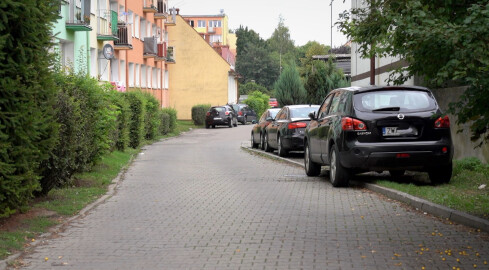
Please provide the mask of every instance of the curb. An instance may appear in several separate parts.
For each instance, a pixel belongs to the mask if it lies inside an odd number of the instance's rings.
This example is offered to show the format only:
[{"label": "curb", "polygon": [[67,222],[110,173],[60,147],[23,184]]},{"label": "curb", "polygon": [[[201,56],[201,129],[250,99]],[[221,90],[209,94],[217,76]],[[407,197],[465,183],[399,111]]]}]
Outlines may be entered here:
[{"label": "curb", "polygon": [[[361,182],[356,182],[359,186],[383,195],[390,198],[407,204],[417,209],[435,216],[474,228],[482,231],[489,232],[489,221],[466,213],[433,203],[423,199],[413,196],[409,194],[374,184]],[[298,165],[304,167],[302,163],[285,158],[280,157],[276,155],[255,149],[249,147],[249,142],[245,143],[241,143],[241,149],[251,152],[257,153],[261,155],[284,161],[294,165]]]}]

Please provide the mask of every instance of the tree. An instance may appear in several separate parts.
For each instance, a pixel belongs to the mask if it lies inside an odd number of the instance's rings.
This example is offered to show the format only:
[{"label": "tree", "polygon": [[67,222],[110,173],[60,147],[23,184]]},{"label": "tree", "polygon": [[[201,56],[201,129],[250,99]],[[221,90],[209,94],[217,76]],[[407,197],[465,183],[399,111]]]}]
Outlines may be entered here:
[{"label": "tree", "polygon": [[56,142],[57,126],[55,122],[53,109],[56,99],[56,88],[50,68],[54,62],[52,55],[48,52],[48,48],[52,47],[51,24],[57,20],[59,1],[55,0],[18,0],[16,1],[2,1],[0,9],[0,217],[6,217],[25,206],[32,197],[34,191],[39,190],[39,181],[42,170],[39,165],[48,158]]},{"label": "tree", "polygon": [[248,82],[239,86],[239,94],[242,95],[248,95],[253,92],[255,91],[259,91],[270,96],[271,95],[271,91],[270,91],[265,87],[261,85],[254,82],[255,81],[251,81],[249,82]]},{"label": "tree", "polygon": [[306,103],[307,99],[307,94],[305,90],[296,67],[294,64],[291,64],[286,66],[284,70],[275,84],[274,88],[276,92],[276,96],[277,100],[281,106],[297,104],[302,104]]},{"label": "tree", "polygon": [[259,91],[253,91],[244,102],[246,104],[252,109],[253,109],[259,118],[262,115],[264,111],[270,107],[269,102],[270,96],[267,95]]},{"label": "tree", "polygon": [[332,90],[338,88],[349,86],[349,83],[340,69],[339,71],[334,64],[331,59],[327,63],[320,60],[315,60],[311,65],[311,69],[307,76],[305,80],[305,87],[307,94],[307,102],[311,104],[320,104],[326,95]]},{"label": "tree", "polygon": [[300,72],[301,77],[306,77],[309,71],[310,72],[311,71],[313,60],[314,62],[313,56],[316,55],[324,55],[328,54],[329,46],[324,45],[319,43],[315,41],[311,42],[309,42],[304,46],[307,46],[307,48],[304,55],[300,60],[301,63]]},{"label": "tree", "polygon": [[339,24],[341,31],[350,37],[352,41],[359,44],[358,50],[364,58],[373,55],[385,56],[390,55],[404,59],[410,64],[406,67],[398,68],[391,73],[388,81],[397,84],[401,84],[415,75],[422,76],[429,86],[437,87],[452,84],[469,86],[459,100],[451,105],[451,112],[457,114],[457,123],[466,123],[473,120],[470,124],[472,140],[476,141],[480,139],[481,144],[489,139],[489,112],[486,108],[489,103],[489,82],[487,75],[489,68],[489,3],[485,0],[462,0],[458,1],[420,0],[365,0],[366,7],[355,8],[342,14]]},{"label": "tree", "polygon": [[267,41],[267,42],[275,60],[278,61],[280,70],[284,65],[284,63],[289,63],[296,60],[296,50],[294,45],[294,41],[291,39],[290,35],[289,28],[285,26],[283,17],[279,15],[279,22],[277,27],[272,34],[272,35]]},{"label": "tree", "polygon": [[236,69],[238,73],[242,75],[241,83],[253,81],[270,89],[279,75],[279,68],[276,62],[274,62],[270,56],[268,49],[252,43],[248,43],[240,53],[236,62]]}]

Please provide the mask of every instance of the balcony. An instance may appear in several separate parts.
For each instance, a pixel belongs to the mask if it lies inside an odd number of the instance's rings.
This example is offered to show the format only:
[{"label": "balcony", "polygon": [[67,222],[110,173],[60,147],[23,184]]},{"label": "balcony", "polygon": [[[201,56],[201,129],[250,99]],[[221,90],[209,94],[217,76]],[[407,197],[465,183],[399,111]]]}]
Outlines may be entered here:
[{"label": "balcony", "polygon": [[117,32],[117,37],[118,39],[114,41],[114,49],[117,50],[129,50],[133,49],[132,42],[132,32],[131,27],[129,27],[124,23],[120,23],[116,25],[118,29]]},{"label": "balcony", "polygon": [[69,0],[69,12],[68,17],[66,21],[66,29],[74,31],[90,31],[93,29],[90,25],[90,6],[91,0]]},{"label": "balcony", "polygon": [[157,38],[153,36],[151,37],[146,37],[145,36],[144,41],[143,58],[152,58],[157,57],[158,50],[157,45]]},{"label": "balcony", "polygon": [[144,0],[143,3],[143,12],[148,13],[156,13],[158,11],[156,6],[154,4],[154,0]]},{"label": "balcony", "polygon": [[154,15],[154,18],[157,19],[166,19],[168,16],[167,5],[165,1],[163,0],[157,0],[157,11]]},{"label": "balcony", "polygon": [[157,46],[157,55],[154,60],[157,61],[166,61],[166,52],[167,54],[166,42],[162,42],[164,43],[158,43]]},{"label": "balcony", "polygon": [[170,8],[170,13],[167,17],[165,21],[165,26],[175,26],[176,24],[176,17],[177,13],[176,9],[172,8],[171,10]]},{"label": "balcony", "polygon": [[118,24],[117,26],[118,19],[118,15],[116,11],[108,10],[98,10],[97,25],[97,40],[118,40]]},{"label": "balcony", "polygon": [[167,48],[167,52],[166,63],[172,64],[175,63],[174,52],[174,48],[173,46],[170,46]]}]

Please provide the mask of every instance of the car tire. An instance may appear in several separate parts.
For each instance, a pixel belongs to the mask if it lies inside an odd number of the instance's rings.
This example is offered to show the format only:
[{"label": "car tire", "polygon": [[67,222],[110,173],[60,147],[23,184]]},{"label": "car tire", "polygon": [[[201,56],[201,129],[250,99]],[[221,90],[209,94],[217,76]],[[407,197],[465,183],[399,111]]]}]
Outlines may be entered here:
[{"label": "car tire", "polygon": [[247,116],[244,117],[243,125],[246,125],[248,121],[247,120]]},{"label": "car tire", "polygon": [[267,152],[272,152],[273,150],[270,146],[268,142],[268,135],[269,134],[265,133],[264,138],[264,151]]},{"label": "car tire", "polygon": [[231,128],[233,127],[233,120],[232,118],[229,120],[228,127]]},{"label": "car tire", "polygon": [[347,170],[341,165],[337,148],[335,145],[332,145],[330,152],[330,174],[329,172],[330,180],[331,184],[335,187],[339,187],[348,186],[349,178],[349,174]]},{"label": "car tire", "polygon": [[450,161],[450,163],[444,166],[440,166],[435,168],[431,168],[428,172],[429,177],[433,185],[446,184],[450,182],[452,174],[453,166],[452,161]]},{"label": "car tire", "polygon": [[215,125],[212,125],[212,128],[215,128]]},{"label": "car tire", "polygon": [[258,148],[259,144],[254,142],[254,135],[252,131],[251,136],[251,147],[254,148]]},{"label": "car tire", "polygon": [[238,125],[237,117],[234,122],[234,127],[237,127]]},{"label": "car tire", "polygon": [[321,171],[321,167],[320,164],[313,162],[310,158],[310,148],[307,142],[306,141],[304,151],[304,155],[305,171],[307,176],[317,176],[319,175]]},{"label": "car tire", "polygon": [[389,170],[390,175],[393,177],[401,177],[405,174],[405,170]]},{"label": "car tire", "polygon": [[288,151],[284,149],[282,140],[280,134],[279,134],[277,139],[278,143],[277,145],[278,149],[278,154],[280,157],[284,157],[287,156],[288,152]]},{"label": "car tire", "polygon": [[266,149],[264,147],[264,137],[261,133],[260,135],[260,139],[259,148],[262,150]]},{"label": "car tire", "polygon": [[209,129],[210,127],[211,126],[207,124],[205,125],[206,129]]}]

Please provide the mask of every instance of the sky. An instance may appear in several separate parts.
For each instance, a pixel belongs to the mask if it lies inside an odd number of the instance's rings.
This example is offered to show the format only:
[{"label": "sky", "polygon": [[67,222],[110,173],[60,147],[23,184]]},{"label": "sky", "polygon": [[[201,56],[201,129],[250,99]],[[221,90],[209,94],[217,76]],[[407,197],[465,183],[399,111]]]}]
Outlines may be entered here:
[{"label": "sky", "polygon": [[[291,39],[295,41],[295,46],[300,46],[304,45],[309,41],[316,41],[325,45],[331,45],[331,0],[243,0],[239,1],[231,0],[168,0],[169,7],[180,8],[180,15],[219,15],[222,8],[229,19],[229,29],[236,29],[241,25],[253,30],[259,34],[261,38],[268,39],[278,25],[280,15],[284,20],[285,26],[289,28]],[[332,9],[333,15],[332,43],[333,47],[338,47],[346,43],[348,39],[337,28],[334,24],[339,20],[338,14],[351,8],[351,0],[334,0]]]}]

